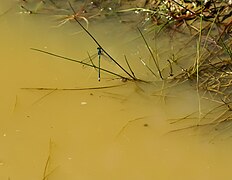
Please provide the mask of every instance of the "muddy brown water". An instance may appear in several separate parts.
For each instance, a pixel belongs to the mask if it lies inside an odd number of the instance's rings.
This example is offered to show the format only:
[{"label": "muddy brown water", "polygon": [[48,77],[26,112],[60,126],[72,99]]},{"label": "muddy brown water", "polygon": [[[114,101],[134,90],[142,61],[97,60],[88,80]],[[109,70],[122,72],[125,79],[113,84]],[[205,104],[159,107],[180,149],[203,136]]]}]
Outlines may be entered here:
[{"label": "muddy brown water", "polygon": [[[97,81],[98,75],[97,70],[31,50],[30,48],[36,48],[81,60],[88,57],[87,52],[95,55],[97,46],[80,28],[77,24],[69,23],[57,28],[58,23],[55,16],[22,14],[14,1],[0,1],[0,12],[4,12],[13,6],[9,12],[0,16],[1,51],[0,72],[1,87],[0,116],[0,180],[45,180],[59,180],[63,179],[72,180],[80,179],[85,180],[130,180],[152,180],[156,179],[163,180],[196,180],[205,179],[216,180],[220,179],[227,180],[231,179],[231,140],[228,136],[223,138],[211,130],[196,130],[190,129],[173,133],[169,131],[197,123],[199,113],[177,125],[169,123],[174,119],[179,119],[198,111],[199,107],[203,109],[213,107],[209,102],[199,103],[199,97],[194,86],[189,84],[173,85],[158,80],[141,64],[140,57],[153,67],[152,62],[148,60],[150,56],[137,30],[120,23],[116,20],[100,22],[91,22],[89,29],[108,51],[125,66],[123,55],[127,56],[137,76],[143,79],[155,81],[151,83],[131,82],[123,82],[111,75],[101,72],[101,82]],[[157,40],[158,44],[159,56],[164,59],[170,55],[170,40],[165,36]],[[119,73],[124,74],[113,63],[105,61],[101,65]],[[66,89],[111,86],[120,85],[121,86],[107,89],[71,90]],[[22,89],[23,88],[42,88],[54,88],[50,90]],[[178,45],[183,41],[176,41],[173,47]]]}]

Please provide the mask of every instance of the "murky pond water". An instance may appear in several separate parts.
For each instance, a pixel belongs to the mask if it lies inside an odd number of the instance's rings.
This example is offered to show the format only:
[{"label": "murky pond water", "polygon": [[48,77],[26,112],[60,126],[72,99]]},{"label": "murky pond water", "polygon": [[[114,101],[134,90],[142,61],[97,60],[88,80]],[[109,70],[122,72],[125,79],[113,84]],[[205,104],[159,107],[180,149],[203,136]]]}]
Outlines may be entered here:
[{"label": "murky pond water", "polygon": [[[213,103],[203,102],[199,105],[199,96],[194,86],[187,83],[183,83],[178,85],[159,80],[141,63],[140,58],[155,67],[151,62],[150,55],[136,28],[124,24],[120,24],[118,20],[92,21],[89,25],[89,29],[108,52],[126,67],[124,55],[126,55],[136,75],[142,79],[153,81],[152,83],[123,81],[114,76],[100,71],[102,81],[98,82],[98,70],[32,50],[30,48],[36,48],[78,60],[82,60],[93,54],[97,54],[97,47],[90,37],[75,23],[70,23],[57,27],[56,17],[51,15],[21,14],[16,2],[6,0],[0,2],[0,22],[1,46],[0,77],[1,81],[0,122],[0,180],[46,180],[76,179],[89,180],[127,179],[140,180],[154,180],[187,179],[191,180],[208,179],[213,180],[224,179],[231,179],[230,166],[232,159],[230,155],[231,139],[217,136],[217,132],[208,129],[200,130],[188,130],[173,132],[173,130],[195,124],[197,121],[199,106],[210,108]],[[157,48],[160,59],[166,59],[176,52],[175,47],[180,46],[185,40],[170,41],[169,37],[165,36],[157,39],[157,44],[152,46]],[[120,74],[126,75],[111,62],[105,61],[102,57],[102,66]],[[193,114],[193,118],[176,123],[171,123]],[[194,52],[189,51],[180,55],[187,58]],[[97,64],[97,56],[93,61]],[[9,9],[8,13],[2,14]],[[106,88],[112,86],[117,87]]]}]

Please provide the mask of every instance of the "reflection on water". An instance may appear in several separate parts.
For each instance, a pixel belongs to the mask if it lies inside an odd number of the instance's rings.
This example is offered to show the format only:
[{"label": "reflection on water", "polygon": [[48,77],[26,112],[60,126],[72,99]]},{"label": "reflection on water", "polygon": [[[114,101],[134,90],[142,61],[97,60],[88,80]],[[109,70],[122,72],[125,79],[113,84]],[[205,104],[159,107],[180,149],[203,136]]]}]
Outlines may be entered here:
[{"label": "reflection on water", "polygon": [[[102,80],[98,82],[98,70],[30,50],[30,48],[37,48],[62,55],[82,60],[91,55],[97,53],[96,46],[88,36],[75,24],[69,24],[58,28],[54,26],[53,16],[20,14],[14,1],[1,2],[0,11],[4,12],[13,5],[13,9],[0,17],[1,37],[1,60],[0,64],[1,96],[0,108],[1,112],[0,145],[0,180],[25,180],[33,179],[37,180],[54,179],[84,179],[88,180],[97,179],[139,179],[165,179],[193,179],[230,179],[230,166],[231,158],[228,137],[217,139],[217,133],[208,127],[203,130],[191,128],[175,132],[171,131],[196,124],[199,116],[199,99],[194,87],[187,83],[178,84],[161,81],[153,81],[158,79],[141,63],[140,58],[144,59],[149,66],[155,68],[143,41],[139,37],[138,32],[125,25],[110,21],[102,23],[91,22],[89,29],[111,54],[118,59],[123,59],[119,62],[126,66],[123,55],[126,55],[136,75],[143,79],[152,80],[152,83],[138,82],[123,82],[111,75],[102,72]],[[185,40],[174,41],[171,45],[168,37],[158,38],[156,45],[152,44],[153,48],[159,52],[159,59],[167,59],[177,52],[176,47],[181,45]],[[103,61],[101,65],[115,72],[122,73],[113,63]],[[202,111],[208,111],[205,107],[211,108],[215,105],[206,101],[201,101]],[[167,60],[160,66],[168,68],[163,70],[168,76],[170,72]],[[184,51],[178,56],[189,58],[188,54]],[[44,90],[32,88],[52,88]],[[188,63],[181,62],[184,68]],[[103,88],[108,86],[118,86],[111,88]],[[91,89],[94,87],[101,87],[101,89]],[[97,63],[97,58],[92,60]]]}]

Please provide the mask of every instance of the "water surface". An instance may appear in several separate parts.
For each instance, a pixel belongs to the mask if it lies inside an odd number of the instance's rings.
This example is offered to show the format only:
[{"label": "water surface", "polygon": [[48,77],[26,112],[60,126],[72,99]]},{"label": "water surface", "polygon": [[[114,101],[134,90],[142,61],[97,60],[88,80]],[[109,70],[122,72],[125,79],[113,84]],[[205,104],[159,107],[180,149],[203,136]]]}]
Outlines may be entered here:
[{"label": "water surface", "polygon": [[[75,23],[68,23],[58,28],[56,16],[50,15],[23,14],[15,1],[1,1],[0,6],[0,12],[10,11],[0,16],[1,49],[0,74],[1,85],[0,120],[1,124],[0,133],[0,180],[40,180],[44,179],[55,180],[63,179],[108,180],[128,179],[139,180],[143,179],[148,180],[174,180],[187,179],[192,180],[207,179],[214,180],[221,179],[226,180],[231,178],[230,165],[232,159],[230,155],[231,139],[219,136],[216,132],[209,129],[199,130],[189,129],[172,133],[171,131],[176,129],[190,126],[197,123],[199,115],[199,98],[194,84],[188,83],[177,84],[161,81],[159,77],[155,77],[141,64],[140,57],[155,69],[147,49],[136,28],[121,23],[116,19],[90,22],[89,29],[108,51],[125,67],[124,54],[128,57],[132,67],[138,77],[142,79],[152,81],[151,83],[133,82],[129,81],[123,82],[114,76],[101,72],[102,79],[99,83],[97,70],[31,50],[30,48],[36,48],[81,60],[88,57],[87,53],[93,54],[97,53],[96,46],[86,33]],[[160,59],[165,59],[171,56],[185,39],[170,40],[168,35],[161,37],[157,37],[157,43],[151,45],[158,53]],[[126,75],[112,63],[102,60],[102,66],[110,69],[120,74]],[[203,112],[214,105],[213,104],[206,101],[200,103]],[[118,87],[102,89],[77,90],[81,88],[113,86],[118,85]],[[178,124],[169,123],[192,114],[191,118]],[[27,89],[22,88],[51,88],[51,90]],[[179,55],[188,58],[186,51]],[[167,61],[162,61],[161,66],[168,65]],[[183,62],[184,67],[189,63]],[[170,73],[166,68],[166,74]]]}]

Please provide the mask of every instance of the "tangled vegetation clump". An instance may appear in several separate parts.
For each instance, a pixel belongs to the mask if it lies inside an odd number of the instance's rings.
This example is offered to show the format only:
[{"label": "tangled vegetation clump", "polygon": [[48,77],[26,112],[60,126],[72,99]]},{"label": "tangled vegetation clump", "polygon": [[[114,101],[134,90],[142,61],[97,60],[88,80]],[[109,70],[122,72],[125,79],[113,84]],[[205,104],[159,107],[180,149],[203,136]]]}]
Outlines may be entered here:
[{"label": "tangled vegetation clump", "polygon": [[[223,60],[221,61],[212,61],[214,62],[208,61],[201,64],[198,70],[191,74],[185,73],[181,75],[183,75],[189,79],[193,80],[195,83],[197,78],[198,78],[198,87],[203,90],[207,93],[212,97],[219,97],[225,101],[227,102],[232,101],[232,65],[231,61],[227,60]],[[192,69],[187,70],[191,72]]]}]

